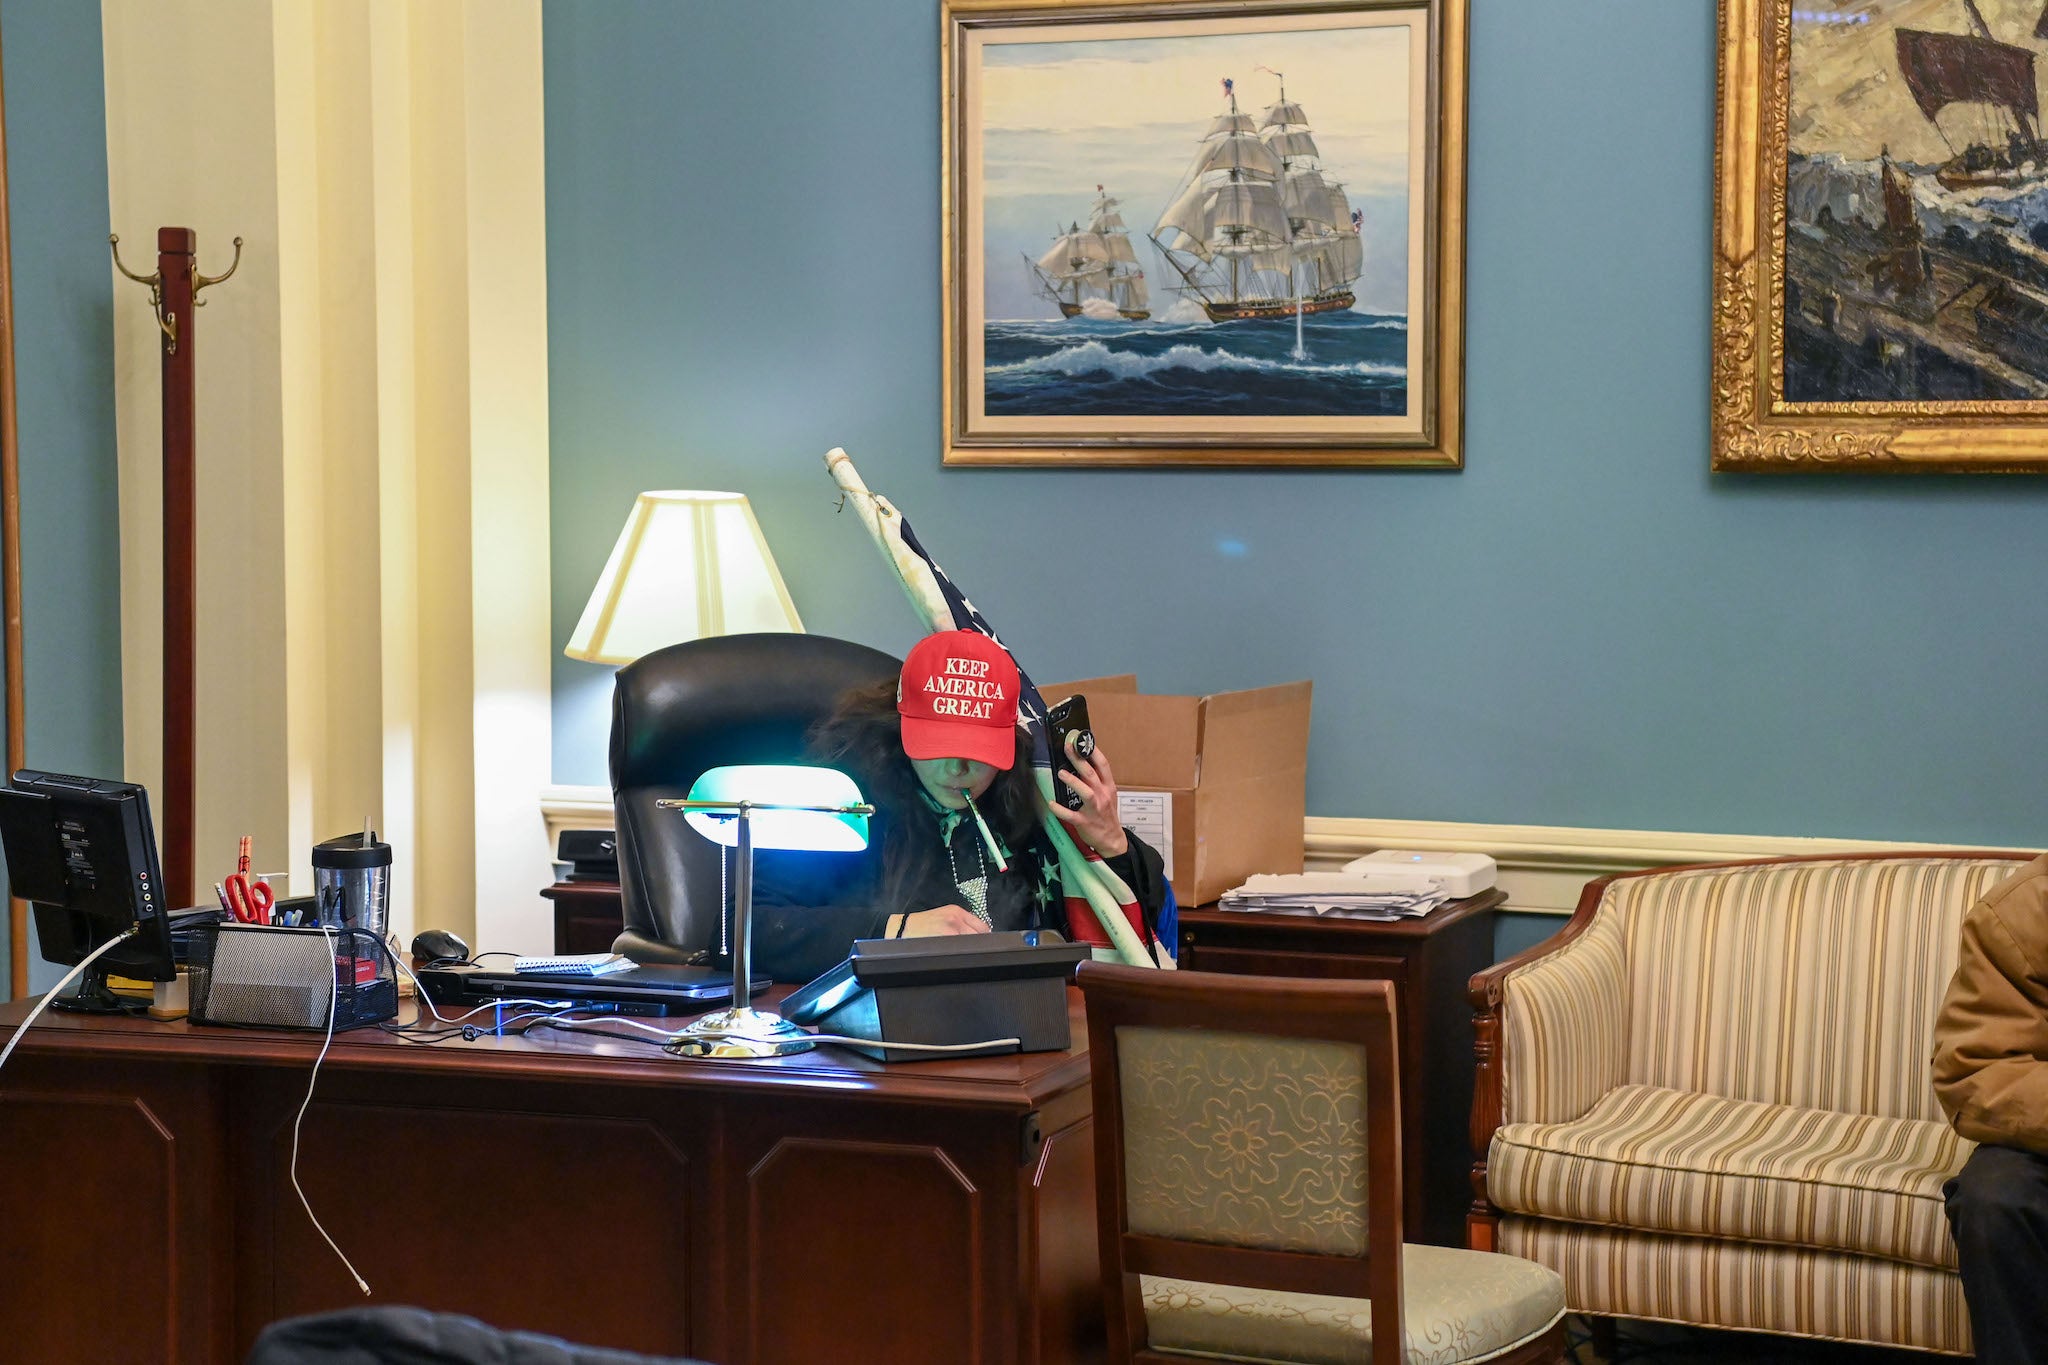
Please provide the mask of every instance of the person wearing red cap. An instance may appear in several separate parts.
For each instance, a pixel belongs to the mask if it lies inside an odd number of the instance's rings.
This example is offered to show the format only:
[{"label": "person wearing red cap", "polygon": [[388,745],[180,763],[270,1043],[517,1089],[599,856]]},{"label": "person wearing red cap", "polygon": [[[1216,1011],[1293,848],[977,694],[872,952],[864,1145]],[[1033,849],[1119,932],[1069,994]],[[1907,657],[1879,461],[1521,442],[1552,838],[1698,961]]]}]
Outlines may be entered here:
[{"label": "person wearing red cap", "polygon": [[[978,631],[949,631],[928,635],[911,650],[895,683],[850,691],[811,737],[816,759],[849,772],[876,809],[868,852],[858,855],[796,855],[757,865],[753,937],[756,962],[777,980],[806,981],[840,963],[856,939],[1050,928],[1069,934],[1056,854],[1041,824],[1029,734],[1018,725],[1019,672],[1003,646]],[[1132,890],[1149,926],[1154,925],[1167,893],[1160,855],[1119,824],[1115,776],[1099,745],[1091,756],[1070,750],[1063,782],[1080,796],[1080,810],[1050,807],[1079,841],[1093,848]]]}]

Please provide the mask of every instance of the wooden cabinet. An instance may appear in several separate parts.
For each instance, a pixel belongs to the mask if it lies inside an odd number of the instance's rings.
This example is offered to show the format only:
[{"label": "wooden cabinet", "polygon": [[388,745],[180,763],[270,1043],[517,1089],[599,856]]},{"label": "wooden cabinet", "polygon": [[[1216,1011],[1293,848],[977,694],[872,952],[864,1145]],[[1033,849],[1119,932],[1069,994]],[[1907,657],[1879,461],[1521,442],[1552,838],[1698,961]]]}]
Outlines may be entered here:
[{"label": "wooden cabinet", "polygon": [[556,882],[540,893],[554,904],[554,952],[558,955],[609,952],[623,927],[621,889],[616,881],[569,881]]},{"label": "wooden cabinet", "polygon": [[1471,1201],[1469,1118],[1475,1080],[1473,1013],[1466,994],[1469,978],[1492,962],[1495,911],[1507,898],[1497,890],[1448,904],[1422,919],[1384,922],[1336,913],[1226,912],[1207,907],[1181,912],[1179,965],[1184,969],[1229,973],[1386,980],[1395,983],[1401,1099],[1405,1221],[1409,1240],[1452,1246],[1464,1245],[1465,1216]]}]

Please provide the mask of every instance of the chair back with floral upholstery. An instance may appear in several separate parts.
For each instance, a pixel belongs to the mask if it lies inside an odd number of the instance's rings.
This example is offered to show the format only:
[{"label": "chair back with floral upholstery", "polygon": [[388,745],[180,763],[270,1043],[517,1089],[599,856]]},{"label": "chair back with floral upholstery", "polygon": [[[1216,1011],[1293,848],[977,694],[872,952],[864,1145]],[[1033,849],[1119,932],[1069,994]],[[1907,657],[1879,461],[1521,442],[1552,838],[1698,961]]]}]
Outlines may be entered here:
[{"label": "chair back with floral upholstery", "polygon": [[1403,1341],[1399,1113],[1391,983],[1146,971],[1090,961],[1078,973],[1087,1008],[1097,1151],[1098,1227],[1112,1361],[1168,1360],[1149,1351],[1139,1278],[1145,1275],[1370,1301],[1375,1360],[1397,1361]]}]

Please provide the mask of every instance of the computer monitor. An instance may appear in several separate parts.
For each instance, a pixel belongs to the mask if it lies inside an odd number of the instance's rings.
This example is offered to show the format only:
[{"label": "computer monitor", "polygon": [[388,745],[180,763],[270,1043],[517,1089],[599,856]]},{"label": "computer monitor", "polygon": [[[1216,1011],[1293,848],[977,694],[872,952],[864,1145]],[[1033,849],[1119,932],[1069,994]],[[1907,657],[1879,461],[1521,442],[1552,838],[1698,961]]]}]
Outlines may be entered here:
[{"label": "computer monitor", "polygon": [[135,936],[97,957],[73,994],[51,1002],[52,1009],[97,1013],[140,1013],[147,1005],[115,995],[106,984],[109,972],[141,980],[173,981],[175,968],[156,842],[145,788],[133,783],[21,770],[0,791],[0,832],[11,893],[32,903],[41,954],[48,962],[71,967],[131,927],[140,927]]}]

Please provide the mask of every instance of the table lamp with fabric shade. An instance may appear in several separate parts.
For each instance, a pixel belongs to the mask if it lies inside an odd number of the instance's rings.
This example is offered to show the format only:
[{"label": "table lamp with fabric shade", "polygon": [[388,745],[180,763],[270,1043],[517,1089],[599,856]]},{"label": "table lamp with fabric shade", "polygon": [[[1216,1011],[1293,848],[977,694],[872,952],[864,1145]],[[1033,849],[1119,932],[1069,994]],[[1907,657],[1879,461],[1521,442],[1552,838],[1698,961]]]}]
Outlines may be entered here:
[{"label": "table lamp with fabric shade", "polygon": [[866,849],[872,806],[864,803],[853,778],[834,769],[801,765],[756,764],[710,768],[694,782],[687,798],[657,800],[659,808],[683,811],[690,826],[712,841],[736,848],[732,939],[733,990],[731,1008],[704,1016],[686,1028],[678,1040],[708,1055],[740,1058],[782,1055],[807,1050],[815,1044],[806,1032],[778,1015],[749,1007],[753,848],[849,853]]},{"label": "table lamp with fabric shade", "polygon": [[667,645],[711,636],[773,631],[800,632],[804,629],[746,497],[735,492],[659,491],[640,493],[564,652],[571,658],[619,666]]}]

